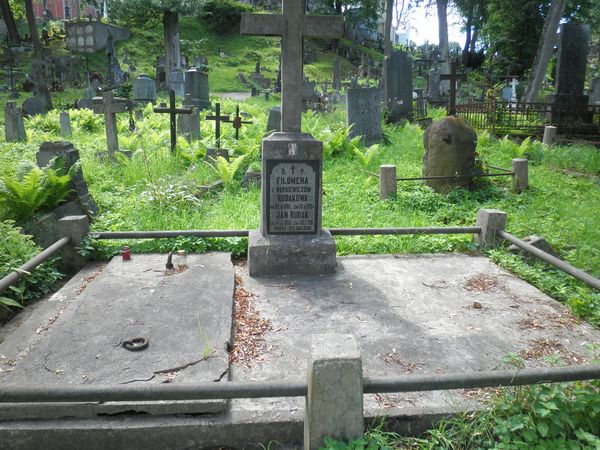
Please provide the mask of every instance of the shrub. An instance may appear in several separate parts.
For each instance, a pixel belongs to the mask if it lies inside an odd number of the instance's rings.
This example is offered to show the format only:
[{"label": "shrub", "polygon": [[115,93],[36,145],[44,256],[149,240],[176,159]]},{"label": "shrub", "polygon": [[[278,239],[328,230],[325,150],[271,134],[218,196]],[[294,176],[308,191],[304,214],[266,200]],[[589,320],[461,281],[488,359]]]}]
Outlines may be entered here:
[{"label": "shrub", "polygon": [[[39,253],[41,249],[34,243],[31,236],[22,234],[21,228],[14,226],[14,221],[1,221],[0,226],[0,233],[3,237],[0,241],[0,278],[4,277]],[[21,305],[50,291],[55,283],[63,275],[54,267],[53,260],[39,266],[30,274],[21,279],[18,283],[0,294],[0,306],[6,308],[10,306],[14,307],[16,302]]]},{"label": "shrub", "polygon": [[234,32],[238,28],[241,20],[241,13],[250,12],[254,9],[252,7],[234,0],[205,0],[201,5],[198,17],[205,22],[208,27],[215,32],[221,34]]}]

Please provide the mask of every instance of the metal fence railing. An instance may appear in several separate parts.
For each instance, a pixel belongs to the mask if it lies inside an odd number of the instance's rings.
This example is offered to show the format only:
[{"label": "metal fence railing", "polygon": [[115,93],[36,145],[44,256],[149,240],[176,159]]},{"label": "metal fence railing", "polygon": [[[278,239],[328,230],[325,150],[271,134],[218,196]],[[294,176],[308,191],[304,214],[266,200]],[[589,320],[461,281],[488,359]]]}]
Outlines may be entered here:
[{"label": "metal fence railing", "polygon": [[586,136],[595,137],[600,136],[600,106],[584,105],[570,105],[543,103],[515,103],[503,101],[491,100],[483,102],[471,101],[467,103],[456,105],[457,114],[469,122],[474,128],[486,130],[494,134],[520,134],[532,136],[542,136],[546,126],[551,125],[557,126],[559,135]]}]

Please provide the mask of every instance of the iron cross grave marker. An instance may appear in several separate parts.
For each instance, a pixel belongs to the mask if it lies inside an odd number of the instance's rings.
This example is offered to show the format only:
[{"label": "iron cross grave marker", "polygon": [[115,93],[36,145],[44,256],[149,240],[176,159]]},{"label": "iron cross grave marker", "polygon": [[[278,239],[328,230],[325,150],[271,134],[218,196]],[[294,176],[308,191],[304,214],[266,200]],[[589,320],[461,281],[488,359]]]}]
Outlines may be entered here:
[{"label": "iron cross grave marker", "polygon": [[169,94],[169,106],[168,108],[164,102],[159,105],[152,110],[156,113],[166,113],[170,115],[170,139],[171,151],[174,152],[175,151],[177,136],[177,127],[176,122],[177,114],[192,114],[194,108],[190,106],[184,106],[181,108],[176,107],[175,91],[170,89]]}]

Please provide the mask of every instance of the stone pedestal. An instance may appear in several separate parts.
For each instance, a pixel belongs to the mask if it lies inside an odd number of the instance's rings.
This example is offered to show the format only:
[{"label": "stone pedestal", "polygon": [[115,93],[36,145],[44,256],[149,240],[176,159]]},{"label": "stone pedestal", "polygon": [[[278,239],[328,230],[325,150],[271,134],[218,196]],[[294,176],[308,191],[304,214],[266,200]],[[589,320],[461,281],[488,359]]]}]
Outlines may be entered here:
[{"label": "stone pedestal", "polygon": [[323,229],[318,235],[269,235],[265,236],[258,230],[252,230],[249,234],[248,261],[249,275],[254,277],[278,275],[303,274],[329,274],[335,272],[336,264],[336,244],[331,234]]},{"label": "stone pedestal", "polygon": [[200,110],[209,109],[211,106],[209,98],[209,93],[208,74],[205,72],[196,68],[186,71],[185,84],[185,94],[191,94],[192,100],[192,104]]},{"label": "stone pedestal", "polygon": [[321,229],[322,189],[322,142],[305,133],[291,132],[276,132],[264,139],[262,145],[262,169],[261,228],[249,234],[248,265],[250,276],[290,275],[295,274],[325,274],[334,272],[336,251],[335,242],[330,233]]}]

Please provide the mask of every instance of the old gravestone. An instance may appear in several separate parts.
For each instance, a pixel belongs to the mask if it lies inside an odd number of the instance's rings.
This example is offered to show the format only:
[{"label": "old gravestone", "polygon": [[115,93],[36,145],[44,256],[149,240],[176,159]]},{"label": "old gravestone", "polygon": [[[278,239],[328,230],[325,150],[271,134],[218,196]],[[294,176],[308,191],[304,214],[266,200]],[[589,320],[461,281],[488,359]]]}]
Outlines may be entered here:
[{"label": "old gravestone", "polygon": [[441,90],[441,74],[440,69],[436,67],[432,67],[428,72],[428,76],[427,95],[429,103],[434,104],[439,104],[445,101],[444,100]]},{"label": "old gravestone", "polygon": [[384,85],[384,102],[387,107],[387,118],[389,122],[396,123],[405,120],[411,120],[413,109],[412,102],[413,98],[412,67],[412,60],[409,54],[401,50],[394,51],[384,62],[386,67]]},{"label": "old gravestone", "polygon": [[333,72],[332,81],[333,85],[332,88],[336,91],[337,91],[341,90],[342,84],[342,73],[341,75],[342,68],[341,63],[341,59],[340,57],[336,55],[333,62]]},{"label": "old gravestone", "polygon": [[178,114],[178,119],[177,133],[180,135],[185,137],[188,142],[200,139],[200,121],[199,110],[194,104],[190,94],[186,94],[183,103],[184,106],[192,106],[193,110],[191,114]]},{"label": "old gravestone", "polygon": [[477,135],[465,120],[457,116],[448,116],[428,127],[424,135],[424,141],[425,153],[423,159],[423,176],[449,176],[458,178],[446,179],[436,179],[426,180],[425,183],[437,192],[446,193],[456,187],[465,186],[471,184],[474,167],[475,153],[477,142]]},{"label": "old gravestone", "polygon": [[5,124],[5,138],[7,142],[20,142],[25,141],[26,137],[21,107],[17,106],[16,101],[8,101],[4,108]]},{"label": "old gravestone", "polygon": [[589,123],[592,118],[588,111],[588,96],[583,94],[586,72],[590,25],[564,23],[560,27],[560,38],[556,69],[555,86],[555,93],[546,97],[546,102],[553,105],[550,119],[553,124],[558,125],[567,123],[580,122]]},{"label": "old gravestone", "polygon": [[350,139],[356,136],[361,136],[365,145],[371,145],[380,141],[382,136],[381,115],[381,95],[378,88],[348,88],[346,98],[346,106],[347,126],[351,126],[349,134]]},{"label": "old gravestone", "polygon": [[35,97],[29,97],[24,101],[22,105],[22,109],[24,116],[29,117],[44,114],[46,111],[44,107],[43,103],[39,98]]},{"label": "old gravestone", "polygon": [[50,92],[48,88],[47,82],[49,75],[49,69],[47,61],[40,59],[34,59],[31,63],[31,70],[29,76],[30,80],[33,84],[33,96],[39,100],[42,104],[43,112],[44,113],[52,109],[52,100]]},{"label": "old gravestone", "polygon": [[281,132],[274,132],[262,141],[261,228],[249,233],[248,266],[250,276],[265,276],[283,274],[333,273],[336,266],[336,247],[332,235],[321,227],[322,191],[322,143],[306,133],[301,133],[303,66],[302,61],[303,37],[339,38],[343,33],[343,18],[327,16],[304,16],[303,2],[292,0],[282,0],[282,15],[242,15],[241,33],[252,35],[281,35],[282,79]]},{"label": "old gravestone", "polygon": [[186,70],[185,83],[185,94],[191,94],[191,101],[194,106],[200,110],[209,109],[211,105],[209,98],[209,92],[208,73],[198,68],[194,67],[187,71]]},{"label": "old gravestone", "polygon": [[589,98],[589,104],[592,105],[600,105],[600,77],[595,77],[590,80],[590,86],[588,94]]},{"label": "old gravestone", "polygon": [[144,74],[140,74],[133,82],[132,91],[132,97],[134,101],[145,104],[150,103],[154,104],[156,101],[157,95],[155,82],[148,75]]},{"label": "old gravestone", "polygon": [[269,110],[267,122],[267,127],[266,131],[269,132],[277,131],[281,131],[281,106],[274,106]]},{"label": "old gravestone", "polygon": [[68,111],[61,111],[59,115],[59,117],[60,131],[63,136],[71,136],[72,134],[72,128],[71,123],[70,116]]},{"label": "old gravestone", "polygon": [[174,90],[177,96],[182,97],[185,95],[185,73],[181,70],[172,70],[170,73],[170,82],[168,84],[172,90]]}]

